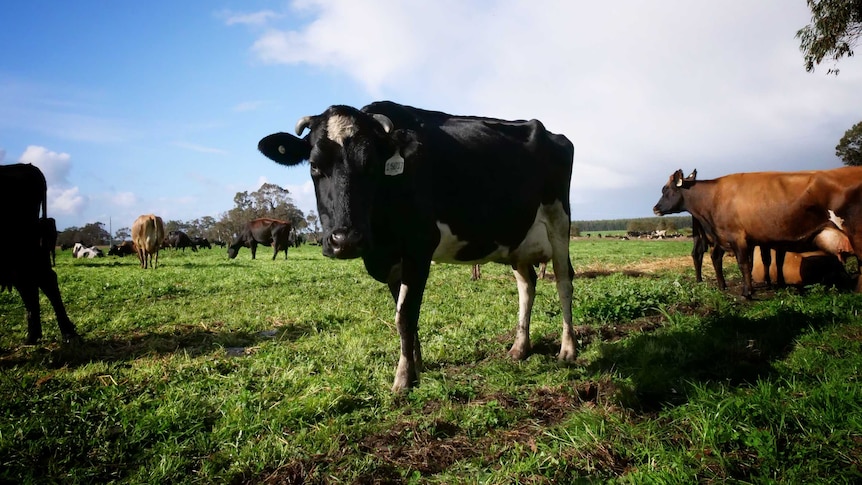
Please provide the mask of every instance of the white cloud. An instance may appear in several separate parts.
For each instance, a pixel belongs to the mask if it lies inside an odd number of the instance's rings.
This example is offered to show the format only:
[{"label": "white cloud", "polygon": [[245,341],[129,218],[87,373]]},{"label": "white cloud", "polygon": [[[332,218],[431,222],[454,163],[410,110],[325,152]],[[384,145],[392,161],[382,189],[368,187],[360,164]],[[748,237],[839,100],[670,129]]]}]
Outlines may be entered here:
[{"label": "white cloud", "polygon": [[127,207],[131,207],[135,206],[139,202],[135,194],[131,192],[116,192],[118,193],[109,194],[108,198],[112,206]]},{"label": "white cloud", "polygon": [[237,24],[250,25],[263,25],[270,21],[281,17],[281,15],[271,10],[265,10],[261,11],[248,13],[237,13],[230,11],[225,11],[220,14],[225,20],[226,25],[233,25]]},{"label": "white cloud", "polygon": [[59,213],[61,215],[78,215],[87,207],[87,199],[79,193],[78,187],[65,188],[52,186],[48,187],[48,199],[49,215],[52,216]]},{"label": "white cloud", "polygon": [[[599,200],[601,189],[638,186],[645,194],[652,186],[656,192],[672,169],[699,167],[705,179],[736,171],[830,168],[840,165],[832,149],[844,131],[858,121],[862,106],[857,87],[862,83],[862,66],[856,58],[842,59],[839,77],[805,72],[795,33],[811,19],[805,3],[789,5],[783,0],[753,2],[738,0],[696,5],[686,0],[597,2],[545,1],[439,2],[400,2],[393,0],[307,0],[292,3],[294,10],[313,19],[299,27],[273,28],[259,35],[251,49],[265,63],[324,67],[345,72],[375,98],[383,97],[425,108],[506,118],[540,118],[551,131],[567,134],[576,147],[573,186],[582,198]],[[652,202],[632,200],[642,215],[648,215]]]},{"label": "white cloud", "polygon": [[77,186],[72,186],[68,179],[71,169],[71,155],[67,153],[58,153],[41,146],[29,145],[19,159],[19,163],[31,163],[39,168],[45,176],[48,185],[47,198],[49,216],[60,215],[80,215],[86,208],[88,204],[87,198],[81,194]]},{"label": "white cloud", "polygon": [[68,177],[71,166],[71,156],[67,153],[58,153],[41,146],[29,145],[19,159],[19,163],[30,163],[36,166],[42,171],[46,178],[48,185],[59,185],[64,186],[69,185]]}]

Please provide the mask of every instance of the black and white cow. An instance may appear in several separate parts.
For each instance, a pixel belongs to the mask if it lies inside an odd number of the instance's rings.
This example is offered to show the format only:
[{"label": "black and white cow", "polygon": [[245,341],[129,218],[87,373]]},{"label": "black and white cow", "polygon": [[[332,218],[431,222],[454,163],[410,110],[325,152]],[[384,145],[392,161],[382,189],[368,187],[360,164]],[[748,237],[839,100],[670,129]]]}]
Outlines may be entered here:
[{"label": "black and white cow", "polygon": [[341,259],[362,257],[368,273],[378,281],[387,283],[396,306],[396,325],[401,339],[400,356],[392,390],[398,391],[416,386],[422,363],[418,332],[420,308],[431,261],[470,264],[494,261],[512,266],[519,291],[519,313],[515,341],[509,352],[514,359],[525,359],[531,351],[529,328],[536,283],[535,263],[553,260],[563,320],[559,360],[572,361],[576,356],[576,343],[572,320],[572,268],[569,256],[570,203],[569,193],[574,147],[565,136],[551,133],[538,121],[511,121],[469,116],[458,116],[378,101],[359,110],[346,106],[331,106],[320,115],[302,117],[294,128],[298,136],[307,128],[311,130],[303,139],[284,132],[270,135],[259,141],[259,151],[282,165],[296,165],[308,159],[322,225],[322,254]]},{"label": "black and white cow", "polygon": [[88,258],[90,259],[100,257],[104,257],[104,253],[99,248],[94,246],[90,247],[86,246],[81,243],[75,243],[72,249],[72,253],[74,258],[79,259]]},{"label": "black and white cow", "polygon": [[39,288],[43,291],[54,309],[62,337],[67,341],[79,339],[74,325],[67,315],[60,293],[57,276],[51,265],[51,258],[44,244],[43,229],[51,225],[47,220],[47,186],[45,177],[37,167],[29,164],[0,165],[0,207],[4,207],[4,226],[14,229],[16,237],[0,237],[0,255],[14,253],[14,257],[0,258],[0,290],[15,287],[21,296],[25,307],[28,327],[27,343],[36,343],[42,336],[39,296]]}]

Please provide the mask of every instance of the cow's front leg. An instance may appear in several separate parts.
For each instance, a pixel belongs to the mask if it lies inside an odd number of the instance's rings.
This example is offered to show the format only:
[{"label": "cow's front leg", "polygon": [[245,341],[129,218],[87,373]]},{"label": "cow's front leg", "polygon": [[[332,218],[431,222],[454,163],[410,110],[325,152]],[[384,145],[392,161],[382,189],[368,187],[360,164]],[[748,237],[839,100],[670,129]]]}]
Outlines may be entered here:
[{"label": "cow's front leg", "polygon": [[[407,390],[418,385],[419,381],[419,372],[422,367],[421,347],[419,342],[418,327],[419,314],[430,265],[430,261],[418,266],[412,264],[404,263],[402,267],[402,277],[397,291],[395,323],[400,337],[400,354],[392,389],[395,393]],[[395,282],[390,282],[390,290],[395,298]]]},{"label": "cow's front leg", "polygon": [[531,351],[530,330],[530,325],[531,313],[535,295],[535,289],[537,276],[531,264],[525,263],[521,263],[512,267],[517,284],[519,296],[519,304],[518,321],[514,343],[509,351],[509,355],[514,359],[521,360],[527,358]]},{"label": "cow's front leg", "polygon": [[250,245],[250,249],[253,261],[256,257],[256,253],[257,245],[256,241],[252,241]]}]

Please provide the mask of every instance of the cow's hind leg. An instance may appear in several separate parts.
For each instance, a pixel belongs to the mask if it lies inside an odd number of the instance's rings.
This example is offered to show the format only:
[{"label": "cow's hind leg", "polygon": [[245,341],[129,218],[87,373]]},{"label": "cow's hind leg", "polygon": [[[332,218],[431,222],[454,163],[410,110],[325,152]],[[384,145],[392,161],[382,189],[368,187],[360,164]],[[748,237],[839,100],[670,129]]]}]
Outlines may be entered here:
[{"label": "cow's hind leg", "polygon": [[40,287],[50,302],[55,312],[58,324],[62,337],[65,342],[80,340],[80,337],[76,331],[75,326],[68,317],[61,295],[59,288],[57,276],[53,270],[46,268],[43,274],[40,278]]},{"label": "cow's hind leg", "polygon": [[561,347],[558,356],[558,360],[571,362],[577,358],[577,343],[573,326],[572,309],[574,272],[569,254],[569,233],[570,225],[569,216],[561,209],[552,228],[553,232],[549,236],[552,249],[552,258],[556,283],[556,287],[560,303],[563,318],[561,334]]},{"label": "cow's hind leg", "polygon": [[38,286],[35,280],[30,280],[29,278],[25,281],[17,282],[15,286],[23,301],[25,308],[27,324],[27,336],[25,343],[29,345],[35,344],[41,339],[42,334],[40,308],[39,301]]},{"label": "cow's hind leg", "polygon": [[716,245],[713,248],[710,255],[713,267],[717,280],[718,288],[722,290],[726,290],[727,286],[723,271],[723,258],[725,253],[724,249]]}]

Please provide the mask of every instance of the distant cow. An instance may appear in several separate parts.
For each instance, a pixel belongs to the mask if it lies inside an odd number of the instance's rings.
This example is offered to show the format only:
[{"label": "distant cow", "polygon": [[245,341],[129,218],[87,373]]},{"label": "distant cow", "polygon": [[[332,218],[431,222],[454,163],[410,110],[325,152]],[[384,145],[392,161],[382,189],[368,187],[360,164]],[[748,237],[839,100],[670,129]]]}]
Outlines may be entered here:
[{"label": "distant cow", "polygon": [[746,299],[753,294],[752,279],[752,258],[755,245],[782,251],[802,252],[817,248],[842,258],[845,253],[853,253],[859,258],[862,254],[862,197],[862,167],[845,167],[831,170],[796,172],[760,172],[732,174],[713,180],[695,180],[684,178],[681,169],[674,172],[662,189],[662,195],[653,210],[658,215],[688,211],[697,219],[710,239],[720,248],[735,253],[744,280],[742,294]]},{"label": "distant cow", "polygon": [[[136,248],[141,267],[145,269],[149,267],[155,268],[158,264],[158,253],[165,236],[164,225],[161,217],[150,214],[146,214],[138,217],[134,222],[132,228],[132,240]],[[155,265],[152,258],[155,257]]]},{"label": "distant cow", "polygon": [[178,230],[168,232],[165,246],[174,248],[175,249],[182,249],[184,253],[185,247],[190,247],[193,252],[197,252],[197,247],[186,233]]},{"label": "distant cow", "polygon": [[212,246],[207,238],[199,236],[195,236],[191,238],[192,244],[200,248],[212,249]]},{"label": "distant cow", "polygon": [[395,324],[400,336],[400,355],[392,389],[397,392],[417,385],[422,364],[418,327],[421,303],[432,261],[473,264],[495,261],[513,267],[519,295],[518,323],[510,355],[521,360],[531,354],[530,319],[537,279],[533,264],[553,259],[563,322],[559,360],[572,361],[576,358],[576,342],[572,319],[573,270],[569,257],[570,204],[569,194],[574,148],[565,136],[551,133],[537,120],[517,121],[454,115],[379,101],[359,110],[346,106],[331,106],[321,115],[301,117],[294,128],[298,136],[307,128],[310,132],[302,139],[284,132],[263,137],[258,146],[264,156],[289,167],[308,160],[322,226],[323,255],[343,259],[361,257],[370,276],[387,284],[396,307]]},{"label": "distant cow", "polygon": [[274,260],[279,252],[283,250],[287,260],[288,250],[290,245],[289,238],[291,227],[290,222],[275,219],[265,218],[259,218],[248,222],[234,239],[228,249],[228,253],[230,260],[236,258],[239,248],[244,246],[250,248],[253,260],[255,259],[257,246],[258,244],[269,245],[273,246],[273,255],[272,259]]},{"label": "distant cow", "polygon": [[103,252],[98,248],[94,246],[92,247],[87,247],[80,243],[76,243],[73,247],[72,251],[73,257],[78,259],[87,258],[91,258],[104,257]]},{"label": "distant cow", "polygon": [[126,255],[136,254],[137,251],[133,242],[131,241],[124,241],[119,244],[112,245],[108,252],[108,256],[118,256],[123,257]]},{"label": "distant cow", "polygon": [[0,237],[0,254],[5,255],[0,260],[0,290],[16,288],[24,303],[28,328],[27,344],[35,344],[42,336],[42,331],[39,298],[39,288],[43,291],[54,309],[61,334],[64,341],[80,339],[67,314],[61,296],[56,273],[51,267],[51,260],[43,245],[42,229],[49,226],[47,219],[47,185],[45,177],[38,168],[30,164],[0,165],[0,207],[4,207],[4,227],[14,228],[16,237]]}]

